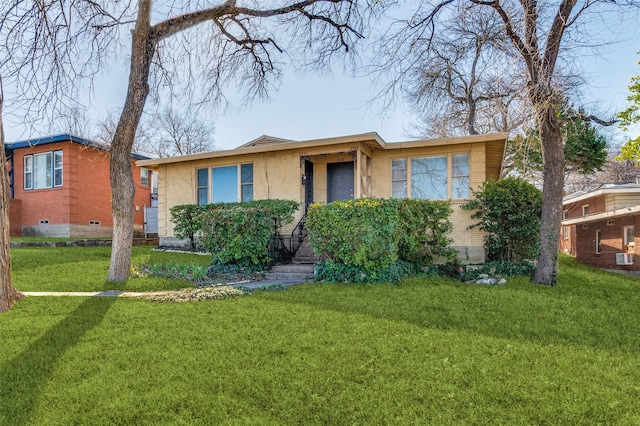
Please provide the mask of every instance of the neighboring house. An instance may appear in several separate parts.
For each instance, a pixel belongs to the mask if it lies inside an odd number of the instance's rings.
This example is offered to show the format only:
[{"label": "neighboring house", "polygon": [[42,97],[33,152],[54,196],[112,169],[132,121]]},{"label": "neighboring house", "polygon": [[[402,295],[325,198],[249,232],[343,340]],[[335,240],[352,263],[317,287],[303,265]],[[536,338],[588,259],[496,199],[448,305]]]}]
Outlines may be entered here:
[{"label": "neighboring house", "polygon": [[[10,181],[10,214],[11,236],[84,237],[108,237],[112,235],[111,191],[108,147],[73,135],[63,134],[42,138],[4,144]],[[132,153],[132,169],[136,188],[134,220],[134,228],[137,234],[144,233],[145,207],[152,206],[152,174],[150,170],[138,167],[134,161],[149,158]]]},{"label": "neighboring house", "polygon": [[606,184],[591,193],[580,192],[566,196],[563,200],[563,218],[562,222],[560,251],[575,255],[578,262],[600,268],[613,269],[640,270],[640,259],[636,254],[636,229],[640,230],[640,184],[632,183]]},{"label": "neighboring house", "polygon": [[[462,260],[484,261],[483,233],[477,230],[468,230],[467,226],[472,223],[469,212],[460,210],[460,205],[471,196],[470,190],[477,188],[487,179],[499,179],[504,153],[506,134],[484,135],[393,143],[387,143],[376,133],[364,134],[303,141],[294,141],[263,136],[235,149],[167,158],[137,161],[138,166],[152,168],[159,176],[159,236],[161,245],[174,245],[184,243],[174,238],[170,210],[174,205],[245,201],[261,199],[288,199],[298,201],[302,207],[297,214],[296,222],[304,215],[307,205],[314,202],[329,203],[333,201],[366,197],[407,197],[451,200],[454,211],[451,218],[454,226],[452,237]],[[285,232],[291,233],[295,222]]]}]

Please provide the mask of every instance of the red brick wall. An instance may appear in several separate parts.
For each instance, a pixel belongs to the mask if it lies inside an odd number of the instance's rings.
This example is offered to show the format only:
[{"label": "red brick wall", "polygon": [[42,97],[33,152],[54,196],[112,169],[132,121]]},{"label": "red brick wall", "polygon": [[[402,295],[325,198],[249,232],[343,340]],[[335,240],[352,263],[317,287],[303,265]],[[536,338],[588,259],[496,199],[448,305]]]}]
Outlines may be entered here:
[{"label": "red brick wall", "polygon": [[[15,183],[15,199],[22,200],[22,226],[38,226],[41,219],[48,219],[50,225],[69,224],[88,226],[90,221],[99,221],[101,227],[112,227],[111,202],[111,189],[109,175],[109,153],[98,149],[88,147],[72,142],[62,142],[16,150],[14,157]],[[51,188],[35,190],[24,190],[24,155],[46,152],[56,150],[63,150],[63,186],[59,188]],[[134,212],[134,223],[136,227],[142,229],[144,221],[143,205],[150,205],[150,187],[140,187],[140,171],[132,159],[133,174],[136,187],[135,205],[140,209]]]},{"label": "red brick wall", "polygon": [[[22,226],[37,226],[41,220],[46,219],[52,224],[66,224],[70,223],[69,201],[71,192],[70,187],[66,181],[68,168],[69,142],[61,142],[22,149],[14,150],[14,198],[22,201]],[[63,187],[31,190],[24,190],[24,155],[35,154],[57,150],[63,150]]]},{"label": "red brick wall", "polygon": [[598,196],[589,198],[578,202],[565,205],[563,208],[568,214],[566,218],[571,219],[581,217],[583,216],[583,205],[589,205],[589,214],[604,212],[606,207],[604,194]]},{"label": "red brick wall", "polygon": [[15,237],[22,236],[22,204],[21,200],[14,199],[10,199],[9,208],[10,235],[10,236]]},{"label": "red brick wall", "polygon": [[[637,254],[634,255],[634,261],[633,265],[627,266],[616,265],[616,253],[620,253],[624,252],[623,245],[623,227],[631,225],[635,225],[635,231],[636,235],[635,239],[636,243],[640,242],[640,238],[637,236],[640,232],[640,216],[632,215],[613,218],[615,222],[613,225],[607,225],[607,220],[588,223],[586,230],[584,225],[580,224],[576,225],[576,257],[579,262],[600,268],[611,269],[623,269],[640,270],[640,248],[636,250]],[[600,230],[601,236],[601,253],[597,255],[595,248],[595,240],[596,230]]]},{"label": "red brick wall", "polygon": [[574,255],[576,254],[576,243],[575,245],[576,237],[576,225],[570,225],[566,228],[568,228],[568,233],[567,238],[565,238],[564,231],[564,227],[561,227],[560,244],[560,252],[567,254]]}]

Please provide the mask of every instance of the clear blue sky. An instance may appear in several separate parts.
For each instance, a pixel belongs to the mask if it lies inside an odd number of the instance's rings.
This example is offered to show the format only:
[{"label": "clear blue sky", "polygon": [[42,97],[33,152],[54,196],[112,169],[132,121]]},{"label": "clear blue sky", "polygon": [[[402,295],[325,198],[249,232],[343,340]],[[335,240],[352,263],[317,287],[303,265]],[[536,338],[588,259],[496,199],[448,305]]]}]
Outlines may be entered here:
[{"label": "clear blue sky", "polygon": [[[376,131],[387,141],[406,140],[412,117],[398,103],[394,111],[384,116],[377,105],[366,105],[365,101],[372,97],[374,90],[366,77],[358,79],[336,72],[331,75],[285,73],[279,91],[272,93],[271,101],[257,101],[247,108],[231,108],[221,112],[215,120],[215,140],[218,149],[230,149],[264,134],[279,137],[300,140],[353,134]],[[588,79],[585,100],[607,113],[619,111],[626,106],[627,87],[632,76],[640,74],[637,51],[640,51],[640,32],[637,21],[627,22],[618,36],[619,42],[602,48],[598,55],[583,54],[579,57]],[[106,111],[122,108],[126,90],[125,63],[120,68],[114,66],[95,81],[96,91],[91,101],[88,117],[93,118],[105,115]],[[30,135],[14,124],[15,118],[6,117],[5,126],[6,141],[12,141],[31,136],[43,136],[47,134],[65,132],[63,128],[44,131],[40,134]],[[615,138],[621,142],[625,136],[618,133]],[[637,135],[637,129],[633,129],[633,136]]]}]

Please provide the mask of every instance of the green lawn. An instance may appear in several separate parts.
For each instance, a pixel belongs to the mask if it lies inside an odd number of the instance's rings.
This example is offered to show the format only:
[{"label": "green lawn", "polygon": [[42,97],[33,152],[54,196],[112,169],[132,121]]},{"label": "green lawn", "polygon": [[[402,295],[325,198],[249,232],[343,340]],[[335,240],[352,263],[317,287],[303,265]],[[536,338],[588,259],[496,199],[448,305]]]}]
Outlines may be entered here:
[{"label": "green lawn", "polygon": [[[128,290],[134,291],[179,289],[193,286],[185,281],[174,279],[148,278],[143,279],[133,278],[124,283],[106,283],[109,266],[111,247],[72,247],[54,248],[39,247],[11,249],[12,279],[15,287],[22,291],[83,291]],[[207,265],[212,259],[208,256],[190,254],[152,251],[150,246],[133,246],[132,264],[182,264]]]},{"label": "green lawn", "polygon": [[460,284],[444,280],[413,280],[397,286],[305,284],[280,292],[260,292],[234,299],[165,305],[138,299],[106,298],[26,298],[0,317],[0,425],[137,424],[254,424],[258,425],[307,424],[460,424],[515,425],[640,424],[640,280],[596,271],[563,256],[558,287],[533,286],[522,279],[511,279],[506,286],[490,287]]}]

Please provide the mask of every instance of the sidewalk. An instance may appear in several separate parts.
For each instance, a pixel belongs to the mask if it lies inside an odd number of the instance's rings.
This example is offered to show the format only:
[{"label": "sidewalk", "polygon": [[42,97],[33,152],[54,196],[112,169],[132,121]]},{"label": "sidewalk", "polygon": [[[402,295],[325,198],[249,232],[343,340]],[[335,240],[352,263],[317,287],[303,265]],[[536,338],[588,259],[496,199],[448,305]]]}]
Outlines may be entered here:
[{"label": "sidewalk", "polygon": [[[59,297],[141,297],[151,295],[161,295],[174,293],[181,290],[171,290],[157,291],[141,292],[117,290],[105,290],[107,291],[83,292],[54,292],[50,291],[44,292],[34,292],[22,291],[21,293],[26,296],[40,297],[44,296]],[[281,285],[287,287],[294,285],[303,284],[298,280],[269,280],[265,279],[260,281],[251,281],[235,283],[228,283],[227,286],[234,287],[245,287],[253,290],[274,285]]]}]

